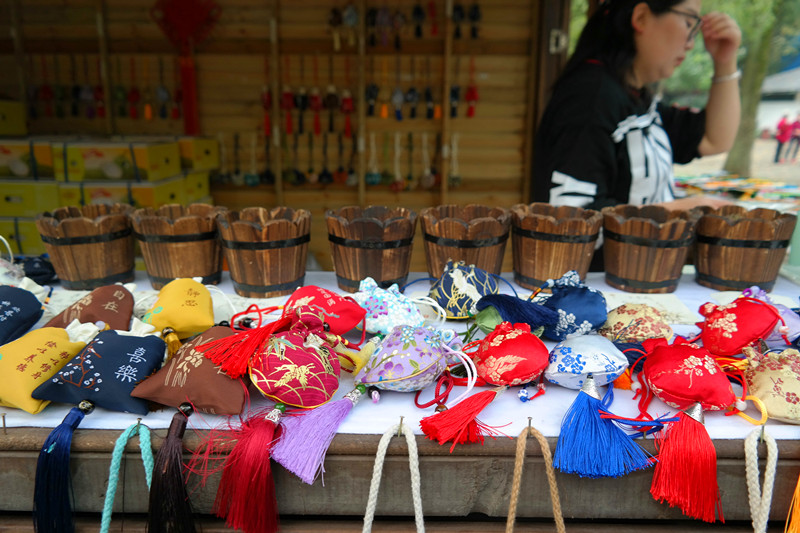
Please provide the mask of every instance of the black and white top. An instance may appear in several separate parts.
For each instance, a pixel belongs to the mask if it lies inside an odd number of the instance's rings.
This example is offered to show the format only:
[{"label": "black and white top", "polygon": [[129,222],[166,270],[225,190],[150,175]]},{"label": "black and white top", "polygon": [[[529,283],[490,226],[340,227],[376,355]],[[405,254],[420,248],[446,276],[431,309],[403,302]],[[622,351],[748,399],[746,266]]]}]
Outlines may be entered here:
[{"label": "black and white top", "polygon": [[559,82],[541,120],[535,141],[531,195],[533,201],[598,209],[606,206],[628,203],[638,205],[674,200],[672,163],[686,163],[699,156],[697,149],[705,130],[705,112],[662,105],[657,98],[649,99],[626,89],[600,63],[586,63]]}]

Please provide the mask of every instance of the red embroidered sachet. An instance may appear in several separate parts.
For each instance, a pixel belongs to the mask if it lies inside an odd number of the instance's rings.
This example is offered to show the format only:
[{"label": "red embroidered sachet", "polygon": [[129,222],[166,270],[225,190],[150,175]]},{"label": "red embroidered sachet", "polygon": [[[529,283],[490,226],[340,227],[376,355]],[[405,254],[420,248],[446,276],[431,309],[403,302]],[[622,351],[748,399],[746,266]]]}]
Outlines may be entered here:
[{"label": "red embroidered sachet", "polygon": [[320,313],[325,322],[329,325],[331,334],[343,335],[350,331],[360,324],[364,319],[366,311],[351,298],[346,298],[332,291],[316,286],[308,285],[299,288],[292,293],[284,307],[284,316],[298,307],[305,306]]},{"label": "red embroidered sachet", "polygon": [[485,338],[479,343],[476,351],[468,353],[475,363],[479,377],[491,384],[496,385],[516,386],[528,383],[539,377],[548,365],[548,350],[544,343],[535,335],[531,332],[530,325],[526,323],[512,324],[508,322],[502,322]]},{"label": "red embroidered sachet", "polygon": [[338,388],[340,371],[340,365],[338,357],[329,341],[322,315],[315,309],[302,306],[295,308],[291,316],[292,322],[289,328],[275,332],[269,336],[264,349],[255,355],[250,362],[250,376],[253,383],[264,396],[288,405],[307,408],[316,407],[325,403],[331,398]]},{"label": "red embroidered sachet", "polygon": [[703,410],[721,410],[735,404],[736,398],[727,376],[715,359],[705,348],[677,336],[674,343],[670,344],[664,339],[651,339],[644,342],[643,346],[647,354],[640,375],[654,395],[672,407],[683,410],[695,403],[700,403]]},{"label": "red embroidered sachet", "polygon": [[700,307],[699,312],[705,317],[704,321],[697,324],[702,330],[700,337],[705,348],[714,355],[728,356],[742,353],[744,347],[752,345],[760,339],[768,338],[778,323],[782,321],[780,314],[775,307],[763,301],[747,297],[740,297],[729,304],[717,306],[709,302]]}]

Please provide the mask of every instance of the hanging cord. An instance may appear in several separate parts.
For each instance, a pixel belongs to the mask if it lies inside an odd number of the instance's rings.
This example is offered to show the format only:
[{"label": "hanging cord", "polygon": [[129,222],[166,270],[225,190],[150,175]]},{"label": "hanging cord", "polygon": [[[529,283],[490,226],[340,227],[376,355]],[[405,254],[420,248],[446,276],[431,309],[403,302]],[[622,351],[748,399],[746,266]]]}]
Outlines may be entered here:
[{"label": "hanging cord", "polygon": [[[507,280],[496,274],[490,274],[493,278],[506,284],[512,291],[515,296],[519,298],[519,296],[516,290],[512,284]],[[535,295],[535,293],[528,298],[530,301]]]},{"label": "hanging cord", "polygon": [[463,366],[466,372],[466,390],[449,403],[448,408],[452,407],[456,405],[467,397],[474,387],[478,378],[477,375],[477,370],[472,359],[462,351],[456,350],[445,344],[441,345],[448,354],[456,357]]},{"label": "hanging cord", "polygon": [[430,306],[437,314],[436,321],[432,324],[439,328],[443,328],[447,318],[446,311],[432,298],[428,296],[420,296],[411,298],[411,301],[415,304],[422,304]]},{"label": "hanging cord", "polygon": [[[747,437],[744,443],[746,463],[746,476],[750,508],[754,533],[765,533],[767,528],[774,484],[778,457],[778,451],[775,439],[764,430],[764,426],[753,430]],[[767,459],[765,470],[763,488],[759,486],[759,471],[757,446],[760,439],[764,440],[767,450]]]},{"label": "hanging cord", "polygon": [[402,149],[401,136],[401,132],[397,131],[395,132],[394,153],[394,178],[396,182],[402,183],[403,179],[402,172],[400,167],[401,163]]},{"label": "hanging cord", "polygon": [[[231,316],[235,315],[237,311],[235,307],[226,293],[216,285],[204,285],[205,289],[206,288],[211,292],[217,292],[228,305],[231,310]],[[213,297],[212,300],[213,303]]]},{"label": "hanging cord", "polygon": [[379,172],[378,165],[377,151],[376,142],[376,136],[375,132],[370,132],[369,138],[370,148],[368,163],[368,167],[370,171],[375,173]]},{"label": "hanging cord", "polygon": [[139,435],[139,443],[148,491],[151,485],[154,463],[149,428],[139,421],[123,431],[116,441],[109,470],[108,484],[102,513],[100,533],[108,533],[110,525],[119,477],[119,472],[123,453],[129,439],[135,435]]},{"label": "hanging cord", "polygon": [[566,533],[553,464],[552,455],[549,445],[543,434],[529,424],[532,417],[528,417],[529,425],[522,431],[517,439],[516,453],[511,495],[505,533],[513,533],[514,525],[520,492],[522,472],[523,468],[528,435],[533,435],[539,443],[545,464],[547,477],[550,490],[553,514],[556,524],[556,528],[559,533]]},{"label": "hanging cord", "polygon": [[451,176],[455,177],[459,176],[458,153],[458,146],[460,137],[460,133],[454,133],[451,139],[451,151],[450,155],[451,163]]},{"label": "hanging cord", "polygon": [[408,449],[412,496],[414,508],[416,529],[418,533],[425,533],[420,486],[420,478],[418,452],[414,435],[408,426],[402,422],[402,417],[400,423],[393,426],[383,434],[378,446],[369,493],[362,533],[370,533],[372,529],[378,494],[380,486],[384,461],[389,442],[394,435],[405,436]]},{"label": "hanging cord", "polygon": [[9,255],[9,261],[12,265],[14,262],[14,256],[9,243],[6,239],[6,238],[1,235],[0,236],[0,240],[4,245]]}]

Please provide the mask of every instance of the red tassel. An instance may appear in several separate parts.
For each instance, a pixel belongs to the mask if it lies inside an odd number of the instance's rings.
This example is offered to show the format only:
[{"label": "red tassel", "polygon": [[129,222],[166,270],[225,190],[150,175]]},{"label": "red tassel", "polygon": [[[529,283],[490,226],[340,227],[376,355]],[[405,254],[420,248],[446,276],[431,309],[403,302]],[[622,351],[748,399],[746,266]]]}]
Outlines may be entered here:
[{"label": "red tassel", "polygon": [[282,329],[291,323],[291,317],[281,317],[281,318],[265,326],[243,331],[234,335],[208,342],[198,346],[196,350],[204,352],[205,357],[209,359],[231,378],[236,379],[247,373],[250,359],[262,350],[271,334]]},{"label": "red tassel", "polygon": [[352,126],[351,119],[349,114],[345,114],[345,124],[344,135],[347,139],[352,137]]},{"label": "red tassel", "polygon": [[503,434],[476,419],[477,415],[497,397],[506,387],[501,388],[482,391],[470,396],[453,407],[424,418],[420,422],[420,426],[423,432],[429,439],[438,441],[439,445],[452,441],[451,453],[457,444],[480,442],[482,445],[485,435],[494,438],[494,436]]},{"label": "red tassel", "polygon": [[247,533],[273,533],[278,531],[278,509],[274,482],[271,470],[270,452],[281,415],[285,408],[282,404],[277,404],[265,417],[263,412],[248,419],[236,433],[237,443],[227,457],[215,502],[215,512],[220,518],[224,518],[228,527],[241,530]]},{"label": "red tassel", "polygon": [[659,453],[650,492],[657,501],[669,503],[671,507],[678,506],[685,515],[708,522],[715,522],[715,511],[720,521],[724,523],[717,481],[717,460],[715,448],[703,424],[702,408],[699,403],[680,413],[678,422],[673,424],[664,436],[659,432],[656,442]]}]

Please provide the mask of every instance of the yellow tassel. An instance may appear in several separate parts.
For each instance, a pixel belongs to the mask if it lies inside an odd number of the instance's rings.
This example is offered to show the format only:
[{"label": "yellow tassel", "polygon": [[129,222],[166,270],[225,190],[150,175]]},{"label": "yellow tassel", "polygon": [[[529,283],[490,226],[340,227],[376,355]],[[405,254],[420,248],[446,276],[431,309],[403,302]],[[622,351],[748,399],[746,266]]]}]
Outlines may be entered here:
[{"label": "yellow tassel", "polygon": [[798,478],[798,482],[795,489],[790,505],[785,527],[784,533],[800,533],[800,478]]},{"label": "yellow tassel", "polygon": [[631,390],[632,381],[630,368],[627,368],[613,383],[615,388],[627,390]]},{"label": "yellow tassel", "polygon": [[335,344],[335,350],[339,358],[341,368],[349,373],[356,374],[362,369],[374,352],[379,342],[378,338],[375,337],[364,344],[359,351],[348,348],[342,343]]},{"label": "yellow tassel", "polygon": [[384,119],[388,118],[388,107],[385,103],[381,105],[380,112],[380,118]]},{"label": "yellow tassel", "polygon": [[442,117],[442,110],[441,105],[437,104],[436,104],[434,108],[434,119],[441,119]]},{"label": "yellow tassel", "polygon": [[151,104],[147,103],[144,107],[144,116],[145,120],[149,120],[148,121],[153,119],[153,109]]},{"label": "yellow tassel", "polygon": [[169,327],[162,330],[162,339],[166,342],[167,346],[167,362],[175,355],[182,345],[182,344],[178,336],[173,329]]}]

